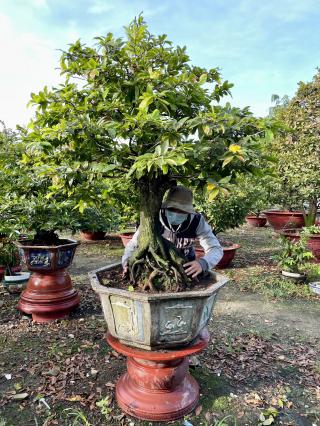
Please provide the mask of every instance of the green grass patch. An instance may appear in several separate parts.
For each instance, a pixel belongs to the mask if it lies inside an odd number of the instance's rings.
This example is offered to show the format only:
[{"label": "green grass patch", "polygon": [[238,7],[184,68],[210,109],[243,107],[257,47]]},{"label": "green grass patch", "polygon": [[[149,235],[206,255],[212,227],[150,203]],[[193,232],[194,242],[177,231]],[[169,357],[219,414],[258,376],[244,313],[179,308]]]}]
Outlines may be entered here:
[{"label": "green grass patch", "polygon": [[279,272],[275,271],[262,270],[259,268],[249,268],[245,271],[242,271],[237,277],[237,269],[228,275],[233,279],[234,284],[242,291],[247,291],[249,290],[256,293],[262,294],[270,299],[300,299],[298,298],[307,299],[314,299],[317,297],[310,291],[308,283],[298,283],[282,278]]}]

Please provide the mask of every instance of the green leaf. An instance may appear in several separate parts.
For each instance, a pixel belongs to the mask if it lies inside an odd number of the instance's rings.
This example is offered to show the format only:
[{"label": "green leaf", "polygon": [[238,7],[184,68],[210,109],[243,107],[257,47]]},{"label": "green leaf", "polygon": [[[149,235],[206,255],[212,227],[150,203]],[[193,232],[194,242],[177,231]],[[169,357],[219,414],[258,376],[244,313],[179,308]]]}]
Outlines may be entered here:
[{"label": "green leaf", "polygon": [[189,118],[190,117],[185,117],[181,119],[177,122],[176,126],[176,130],[178,130],[186,123]]},{"label": "green leaf", "polygon": [[169,146],[169,142],[168,140],[164,140],[161,144],[161,154],[165,154],[168,150]]},{"label": "green leaf", "polygon": [[226,157],[222,164],[222,168],[223,168],[228,164],[234,159],[234,156],[230,156]]},{"label": "green leaf", "polygon": [[159,156],[160,156],[162,152],[161,147],[160,145],[157,145],[155,149],[155,154]]},{"label": "green leaf", "polygon": [[207,135],[211,135],[212,133],[212,131],[209,125],[205,125],[204,127],[203,125],[203,132]]},{"label": "green leaf", "polygon": [[163,173],[166,174],[168,173],[168,165],[166,164],[162,164],[161,168],[162,168]]},{"label": "green leaf", "polygon": [[174,160],[176,163],[176,165],[182,165],[186,163],[187,161],[188,163],[188,159],[181,157],[175,157]]},{"label": "green leaf", "polygon": [[212,190],[210,190],[208,197],[208,201],[210,202],[214,200],[218,195],[220,191],[220,188],[216,188]]},{"label": "green leaf", "polygon": [[146,93],[142,96],[143,100],[140,102],[139,106],[139,110],[146,110],[148,107],[153,101],[153,95],[151,94]]},{"label": "green leaf", "polygon": [[206,83],[207,79],[207,74],[202,74],[199,79],[199,82],[202,86],[202,84]]}]

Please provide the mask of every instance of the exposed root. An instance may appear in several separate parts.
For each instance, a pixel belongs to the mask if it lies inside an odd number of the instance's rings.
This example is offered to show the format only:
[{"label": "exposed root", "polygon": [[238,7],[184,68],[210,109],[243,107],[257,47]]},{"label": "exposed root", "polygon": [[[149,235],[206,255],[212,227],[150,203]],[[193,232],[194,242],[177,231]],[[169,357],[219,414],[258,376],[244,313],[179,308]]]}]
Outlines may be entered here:
[{"label": "exposed root", "polygon": [[130,281],[131,283],[135,283],[136,282],[135,277],[137,275],[139,275],[140,265],[144,263],[145,260],[144,259],[140,259],[135,261],[129,270],[130,270]]},{"label": "exposed root", "polygon": [[154,291],[155,289],[153,282],[156,277],[161,275],[161,272],[158,270],[153,270],[149,276],[148,282],[144,284],[145,285],[141,288],[145,291],[149,290],[150,291]]},{"label": "exposed root", "polygon": [[183,265],[187,260],[181,255],[172,243],[160,237],[147,246],[144,244],[143,249],[139,248],[134,253],[129,262],[129,270],[130,282],[135,286],[140,285],[143,291],[180,291],[192,287],[193,281],[185,272]]}]

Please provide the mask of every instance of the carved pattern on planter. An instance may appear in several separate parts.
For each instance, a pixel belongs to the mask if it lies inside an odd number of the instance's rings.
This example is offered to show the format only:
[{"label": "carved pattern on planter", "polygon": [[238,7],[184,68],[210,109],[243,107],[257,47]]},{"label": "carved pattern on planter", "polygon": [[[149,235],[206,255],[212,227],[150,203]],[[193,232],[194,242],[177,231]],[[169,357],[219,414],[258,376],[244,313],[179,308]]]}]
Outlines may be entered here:
[{"label": "carved pattern on planter", "polygon": [[67,249],[65,250],[59,250],[58,255],[58,266],[61,267],[67,267],[71,261],[71,258],[73,254],[74,250],[72,249]]},{"label": "carved pattern on planter", "polygon": [[51,266],[51,258],[50,251],[48,250],[30,250],[29,255],[29,262],[32,267],[46,268],[50,268]]},{"label": "carved pattern on planter", "polygon": [[184,334],[188,334],[191,324],[193,316],[192,315],[193,306],[191,305],[176,304],[176,305],[164,307],[161,313],[161,325],[160,334],[161,336],[178,334],[180,335]]},{"label": "carved pattern on planter", "polygon": [[136,321],[137,316],[135,310],[135,306],[134,302],[128,299],[124,299],[121,297],[115,296],[111,296],[110,299],[116,332],[120,334],[125,334],[129,336],[134,336],[138,334],[138,329]]},{"label": "carved pattern on planter", "polygon": [[205,326],[206,326],[208,322],[211,315],[212,309],[214,304],[216,300],[217,292],[210,297],[204,307],[200,321],[200,330]]}]

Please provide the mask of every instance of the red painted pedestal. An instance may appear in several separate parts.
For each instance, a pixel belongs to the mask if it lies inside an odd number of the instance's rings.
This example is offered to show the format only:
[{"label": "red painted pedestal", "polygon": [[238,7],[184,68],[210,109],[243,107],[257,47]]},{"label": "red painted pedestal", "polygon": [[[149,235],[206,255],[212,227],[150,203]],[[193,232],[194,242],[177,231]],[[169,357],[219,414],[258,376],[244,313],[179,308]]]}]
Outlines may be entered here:
[{"label": "red painted pedestal", "polygon": [[40,322],[49,322],[57,319],[66,318],[71,311],[79,305],[80,300],[77,291],[73,289],[70,276],[66,270],[62,269],[54,272],[39,273],[37,272],[33,273],[26,288],[21,295],[18,305],[19,310],[28,314],[32,314],[33,321]]},{"label": "red painted pedestal", "polygon": [[124,345],[108,333],[107,341],[112,348],[127,357],[127,371],[119,380],[116,386],[116,396],[118,404],[122,410],[128,414],[143,420],[158,421],[169,421],[181,418],[196,407],[199,397],[199,387],[196,381],[188,371],[188,356],[200,352],[207,347],[209,340],[209,335],[206,328],[200,334],[197,340],[188,346],[181,349],[161,351],[147,351],[134,348]]}]

